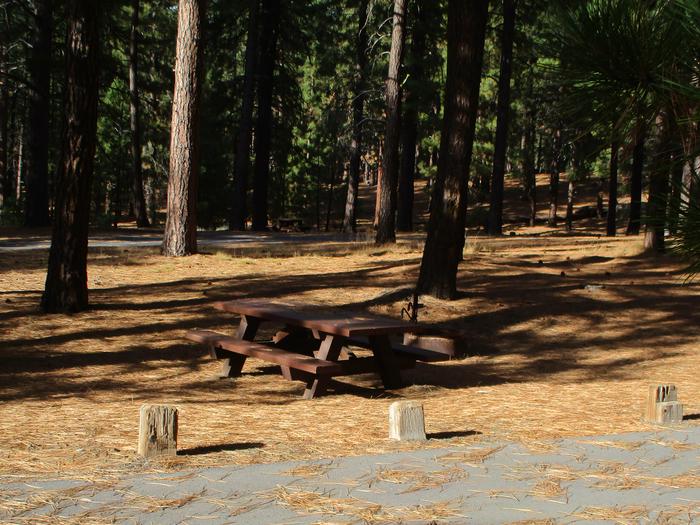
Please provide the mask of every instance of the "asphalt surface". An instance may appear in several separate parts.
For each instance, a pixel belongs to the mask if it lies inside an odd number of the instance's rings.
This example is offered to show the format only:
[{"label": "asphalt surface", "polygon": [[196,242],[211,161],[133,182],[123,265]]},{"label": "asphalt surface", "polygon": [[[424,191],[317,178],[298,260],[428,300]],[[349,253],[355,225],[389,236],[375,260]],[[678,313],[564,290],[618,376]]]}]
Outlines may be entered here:
[{"label": "asphalt surface", "polygon": [[[354,241],[351,236],[335,233],[252,233],[221,231],[203,231],[198,233],[198,245],[205,246],[213,246],[222,245],[235,247],[255,243],[266,245],[301,244],[312,244],[322,242],[339,242]],[[92,234],[89,239],[89,248],[119,248],[160,246],[162,242],[162,232],[133,230],[129,232],[109,232]],[[0,240],[0,253],[34,250],[48,250],[50,246],[50,236],[18,236]]]},{"label": "asphalt surface", "polygon": [[700,523],[700,427],[687,425],[653,432],[568,439],[540,444],[533,450],[516,443],[496,442],[368,456],[245,466],[231,466],[166,473],[138,475],[102,483],[65,479],[0,480],[0,521],[4,523],[89,522],[100,521],[136,524],[407,524],[598,523]]}]

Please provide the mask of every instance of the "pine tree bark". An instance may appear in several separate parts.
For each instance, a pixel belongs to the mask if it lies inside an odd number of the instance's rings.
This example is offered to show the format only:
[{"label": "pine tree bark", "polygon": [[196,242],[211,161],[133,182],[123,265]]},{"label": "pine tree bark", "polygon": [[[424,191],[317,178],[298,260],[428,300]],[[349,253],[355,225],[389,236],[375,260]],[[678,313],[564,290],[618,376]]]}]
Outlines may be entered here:
[{"label": "pine tree bark", "polygon": [[630,200],[631,198],[629,219],[626,234],[629,235],[636,235],[640,233],[641,217],[642,180],[643,176],[646,130],[643,129],[638,132],[633,153],[633,161],[630,184]]},{"label": "pine tree bark", "polygon": [[558,129],[554,131],[552,146],[552,152],[550,168],[550,206],[548,220],[548,224],[551,228],[557,225],[557,217],[558,199],[561,164],[561,149],[562,143],[561,130]]},{"label": "pine tree bark", "polygon": [[565,225],[567,233],[573,231],[573,211],[575,192],[575,184],[574,179],[570,177],[568,181],[567,196],[567,204],[565,220]]},{"label": "pine tree bark", "polygon": [[428,2],[415,2],[414,7],[415,19],[413,23],[413,32],[409,58],[408,77],[406,85],[400,136],[401,146],[401,157],[398,187],[397,230],[405,232],[413,230],[414,183],[416,168],[419,114],[424,111],[425,96],[421,95],[420,84],[424,81],[425,71],[427,31],[426,25],[430,10],[436,7]]},{"label": "pine tree bark", "polygon": [[72,0],[68,7],[68,31],[66,43],[66,65],[65,111],[63,156],[57,187],[56,204],[47,276],[41,304],[44,312],[73,312],[85,309],[88,305],[87,274],[87,255],[90,197],[90,189],[93,173],[96,139],[98,84],[99,5],[91,0]]},{"label": "pine tree bark", "polygon": [[665,251],[665,231],[667,219],[668,193],[672,144],[669,126],[669,118],[667,112],[662,112],[657,119],[657,127],[659,136],[653,158],[649,180],[649,188],[646,217],[644,246],[646,250],[651,250],[661,253]]},{"label": "pine tree bark", "polygon": [[130,124],[132,163],[132,200],[137,227],[149,227],[149,223],[144,194],[142,171],[141,146],[140,104],[138,82],[138,33],[140,0],[132,0],[132,14],[130,32],[129,61]]},{"label": "pine tree bark", "polygon": [[395,215],[396,209],[396,197],[398,178],[399,160],[400,116],[401,88],[399,76],[402,62],[405,37],[407,0],[394,0],[393,25],[388,73],[385,85],[386,123],[384,150],[384,159],[383,180],[380,185],[379,200],[379,212],[376,236],[376,244],[394,243],[396,239]]},{"label": "pine tree bark", "polygon": [[16,143],[18,138],[22,133],[17,133],[16,129],[17,127],[16,122],[18,119],[18,101],[19,95],[16,90],[11,96],[8,94],[7,114],[8,118],[7,147],[6,151],[7,157],[7,167],[6,171],[3,175],[3,187],[2,189],[4,206],[6,206],[15,201],[15,180],[13,168],[14,164],[13,156],[16,149]]},{"label": "pine tree bark", "polygon": [[268,213],[268,186],[270,170],[270,156],[272,137],[272,109],[274,70],[277,48],[277,41],[279,32],[280,0],[263,0],[261,15],[262,22],[261,31],[262,38],[261,43],[260,64],[258,84],[258,110],[255,140],[255,153],[252,228],[256,231],[263,231],[267,229]]},{"label": "pine tree bark", "polygon": [[[8,157],[8,125],[9,97],[6,82],[0,82],[0,184],[1,188],[0,193],[0,207],[6,207],[9,203],[9,197],[7,189]],[[5,39],[4,35],[0,35],[0,76],[4,77],[6,69],[6,54]]]},{"label": "pine tree bark", "polygon": [[429,228],[422,259],[417,292],[451,300],[457,296],[456,281],[458,264],[461,259],[464,245],[466,212],[468,192],[468,181],[477,115],[486,26],[488,14],[488,0],[448,1],[447,74],[438,171],[433,190]]},{"label": "pine tree bark", "polygon": [[683,149],[681,144],[677,143],[673,148],[671,155],[671,188],[669,196],[669,212],[668,217],[669,231],[671,235],[675,235],[677,231],[678,222],[681,206],[681,197],[683,180],[684,160]]},{"label": "pine tree bark", "polygon": [[619,144],[614,139],[611,144],[611,152],[609,168],[608,210],[607,215],[607,223],[606,232],[607,236],[613,237],[616,235],[618,183],[618,172]]},{"label": "pine tree bark", "polygon": [[332,210],[333,206],[333,199],[336,171],[338,163],[333,157],[330,161],[329,177],[328,184],[327,183],[328,188],[326,206],[325,229],[326,233],[330,230]]},{"label": "pine tree bark", "polygon": [[355,64],[354,95],[352,103],[353,127],[353,133],[350,148],[350,154],[348,184],[342,230],[346,233],[355,232],[356,228],[357,197],[359,189],[359,179],[362,150],[362,134],[363,128],[366,77],[367,49],[368,41],[367,22],[368,0],[359,0],[357,7],[357,15],[358,25],[355,42]]},{"label": "pine tree bark", "polygon": [[179,0],[178,9],[178,27],[176,47],[175,80],[172,109],[170,155],[167,202],[167,214],[162,251],[165,256],[186,256],[197,252],[197,221],[196,217],[197,185],[199,166],[199,123],[201,88],[203,77],[203,54],[202,27],[205,17],[205,0]]},{"label": "pine tree bark", "polygon": [[30,87],[29,94],[29,128],[27,136],[28,159],[25,180],[26,197],[25,226],[40,227],[50,225],[49,206],[49,175],[48,170],[49,138],[50,79],[51,63],[52,17],[53,8],[52,0],[36,0],[34,13],[35,27],[29,62]]},{"label": "pine tree bark", "polygon": [[255,91],[255,81],[258,56],[258,16],[260,0],[250,0],[247,41],[246,43],[244,82],[240,121],[236,139],[236,147],[233,172],[234,189],[233,202],[229,223],[229,230],[235,230],[244,231],[246,226],[247,210],[247,195],[250,164],[250,146],[252,135],[252,127]]},{"label": "pine tree bark", "polygon": [[501,52],[497,109],[497,124],[494,148],[494,157],[491,181],[490,203],[488,223],[488,235],[502,235],[504,181],[506,157],[507,152],[510,108],[510,87],[512,68],[512,60],[516,10],[515,0],[503,0],[503,26],[501,38]]},{"label": "pine tree bark", "polygon": [[14,198],[16,203],[19,203],[21,198],[22,177],[24,172],[24,164],[25,152],[24,148],[25,140],[25,136],[24,121],[21,121],[19,127],[17,135],[17,153],[16,168],[14,184],[15,193]]},{"label": "pine tree bark", "polygon": [[530,205],[529,222],[529,226],[534,226],[537,215],[537,178],[535,174],[535,108],[532,101],[534,89],[533,70],[533,66],[531,63],[527,75],[527,80],[524,101],[525,99],[525,117],[523,125],[523,135],[521,139],[521,165],[522,177],[525,188],[525,195]]}]

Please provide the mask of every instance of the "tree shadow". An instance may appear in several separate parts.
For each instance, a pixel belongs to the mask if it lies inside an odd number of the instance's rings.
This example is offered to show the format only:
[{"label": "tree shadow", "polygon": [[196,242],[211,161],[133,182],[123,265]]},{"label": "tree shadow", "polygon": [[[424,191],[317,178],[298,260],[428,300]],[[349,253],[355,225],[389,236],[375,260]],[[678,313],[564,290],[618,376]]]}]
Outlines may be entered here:
[{"label": "tree shadow", "polygon": [[177,455],[180,456],[195,456],[227,451],[235,451],[258,448],[262,448],[266,445],[260,442],[243,442],[239,443],[219,444],[217,445],[201,446],[178,450]]},{"label": "tree shadow", "polygon": [[[467,341],[467,355],[511,355],[526,358],[507,368],[489,359],[441,364],[419,364],[414,371],[406,371],[406,378],[417,384],[432,384],[450,389],[547,379],[576,369],[589,378],[626,379],[634,367],[646,361],[670,359],[680,354],[673,348],[660,352],[672,337],[674,346],[696,341],[700,312],[697,288],[658,282],[659,276],[672,277],[681,270],[659,268],[657,260],[641,256],[612,258],[583,254],[566,262],[586,269],[585,275],[573,274],[564,278],[533,266],[530,259],[541,256],[536,252],[488,261],[489,265],[472,269],[466,261],[458,278],[465,310],[456,310],[452,318],[434,323],[434,327],[462,333]],[[329,290],[347,293],[370,285],[388,291],[370,300],[346,301],[343,307],[361,311],[395,304],[410,295],[406,275],[417,275],[419,258],[407,257],[400,261],[373,261],[362,268],[314,275],[290,274],[270,278],[264,274],[254,274],[245,279],[201,277],[149,284],[120,286],[91,290],[92,310],[116,316],[121,312],[138,312],[138,316],[118,326],[95,326],[52,333],[45,329],[39,334],[13,337],[13,328],[19,328],[38,312],[33,300],[38,300],[39,291],[16,290],[20,297],[9,311],[0,312],[4,333],[0,353],[0,399],[88,396],[95,392],[110,390],[132,393],[144,390],[144,382],[125,383],[117,377],[88,378],[93,367],[115,365],[125,372],[192,373],[203,365],[204,348],[180,341],[188,328],[213,329],[233,332],[237,317],[207,307],[214,300],[253,297],[270,299],[299,296],[309,292]],[[579,334],[567,334],[557,339],[543,337],[542,329],[549,321],[572,316],[585,326]],[[365,397],[400,397],[396,393],[344,382],[333,382],[331,394],[347,394]],[[601,333],[595,328],[603,321],[620,318],[630,310],[655,313],[654,323],[646,325],[628,317],[620,321],[615,332]],[[128,337],[117,349],[106,351],[90,350],[89,341]],[[214,381],[195,381],[180,386],[196,393],[211,393]],[[589,282],[605,282],[606,299],[581,291]],[[630,357],[617,357],[615,352],[639,348],[641,343],[655,351]],[[592,350],[608,358],[605,364],[591,363],[579,358]],[[290,383],[289,399],[278,403],[296,402],[301,383]],[[245,373],[252,376],[277,373],[276,367],[268,367]],[[156,382],[148,384],[157,391],[177,393]],[[487,309],[472,309],[471,304],[498,305]],[[614,262],[618,266],[610,277],[608,264]],[[163,346],[163,333],[172,342]]]},{"label": "tree shadow", "polygon": [[464,431],[449,431],[430,433],[427,434],[427,438],[430,439],[445,440],[454,438],[459,437],[466,437],[473,436],[482,435],[482,432],[474,430],[468,430]]}]

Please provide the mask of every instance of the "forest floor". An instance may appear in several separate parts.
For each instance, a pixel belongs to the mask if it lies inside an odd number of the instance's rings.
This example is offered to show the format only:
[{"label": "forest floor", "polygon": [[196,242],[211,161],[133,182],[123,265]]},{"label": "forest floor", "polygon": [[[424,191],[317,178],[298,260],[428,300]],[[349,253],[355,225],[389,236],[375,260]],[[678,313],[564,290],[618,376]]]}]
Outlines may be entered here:
[{"label": "forest floor", "polygon": [[[368,242],[324,242],[216,247],[204,254],[178,259],[161,257],[156,247],[92,249],[89,256],[90,310],[76,315],[41,315],[38,308],[48,256],[44,250],[17,251],[0,258],[0,475],[12,477],[78,476],[87,479],[155,469],[175,469],[370,454],[498,440],[516,441],[533,450],[547,448],[547,440],[570,436],[598,435],[653,429],[640,419],[649,383],[676,383],[691,426],[700,418],[700,353],[696,329],[700,323],[700,286],[686,283],[682,265],[670,256],[652,257],[641,254],[641,237],[606,238],[585,229],[571,235],[543,228],[516,228],[515,235],[494,239],[470,236],[459,275],[460,298],[449,303],[425,297],[421,320],[463,332],[468,338],[467,358],[439,364],[421,364],[405,373],[406,388],[384,392],[373,375],[344,380],[326,396],[310,401],[301,400],[303,384],[284,381],[273,368],[251,359],[239,379],[217,379],[218,364],[205,356],[205,350],[182,339],[191,327],[232,331],[236,318],[211,309],[212,300],[253,297],[364,309],[398,318],[417,276],[422,244],[419,234],[405,237],[395,247],[376,247]],[[146,464],[135,457],[139,406],[147,402],[176,404],[180,407],[179,456]],[[423,401],[430,440],[425,444],[400,444],[387,440],[388,405],[399,398]]]}]

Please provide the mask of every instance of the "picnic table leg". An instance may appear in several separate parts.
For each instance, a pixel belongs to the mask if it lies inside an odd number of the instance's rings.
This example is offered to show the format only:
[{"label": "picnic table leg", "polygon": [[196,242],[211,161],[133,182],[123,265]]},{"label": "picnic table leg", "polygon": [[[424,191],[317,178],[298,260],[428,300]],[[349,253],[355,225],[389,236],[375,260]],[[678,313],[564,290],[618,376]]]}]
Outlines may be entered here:
[{"label": "picnic table leg", "polygon": [[369,339],[370,348],[374,355],[380,376],[386,389],[399,388],[403,385],[400,373],[400,365],[392,348],[390,340],[388,336],[370,336]]},{"label": "picnic table leg", "polygon": [[[315,358],[330,361],[337,361],[343,346],[344,338],[330,335],[326,335],[322,342]],[[303,397],[309,399],[320,396],[325,392],[330,380],[328,377],[323,377],[318,375],[314,375],[307,381],[307,385]],[[283,366],[283,374],[290,372],[285,371]]]},{"label": "picnic table leg", "polygon": [[329,378],[316,375],[312,378],[307,381],[307,385],[303,397],[305,399],[312,399],[321,395],[325,392],[329,382]]},{"label": "picnic table leg", "polygon": [[[220,377],[235,377],[240,376],[247,357],[241,354],[229,353],[226,358],[222,360]],[[240,322],[236,335],[237,338],[249,341],[253,340],[260,324],[260,319],[243,315]]]},{"label": "picnic table leg", "polygon": [[331,335],[326,335],[321,344],[319,349],[316,353],[316,358],[318,359],[330,361],[337,361],[340,355],[340,353],[343,347],[344,338]]}]

